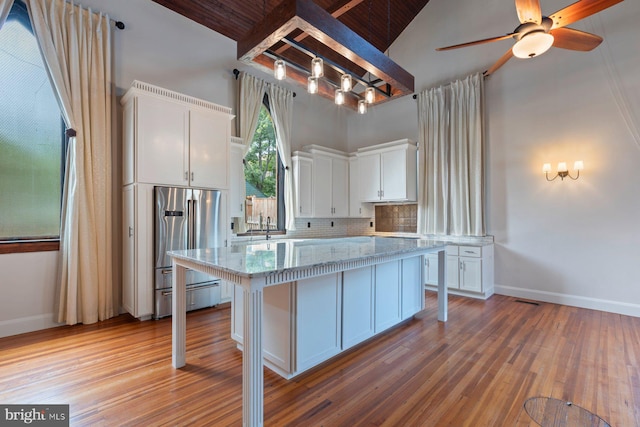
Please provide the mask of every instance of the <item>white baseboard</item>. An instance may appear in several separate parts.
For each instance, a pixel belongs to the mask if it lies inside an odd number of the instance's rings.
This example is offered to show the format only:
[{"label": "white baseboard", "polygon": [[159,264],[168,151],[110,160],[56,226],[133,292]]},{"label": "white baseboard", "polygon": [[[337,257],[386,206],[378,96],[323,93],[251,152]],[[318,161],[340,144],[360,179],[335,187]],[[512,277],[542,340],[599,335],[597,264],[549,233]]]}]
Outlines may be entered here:
[{"label": "white baseboard", "polygon": [[30,332],[46,329],[63,325],[54,321],[55,316],[54,313],[49,313],[33,316],[25,317],[3,321],[0,321],[0,337],[5,337]]},{"label": "white baseboard", "polygon": [[640,304],[636,304],[572,295],[529,289],[525,289],[499,285],[495,284],[495,293],[503,295],[565,305],[614,313],[636,317],[640,317]]}]

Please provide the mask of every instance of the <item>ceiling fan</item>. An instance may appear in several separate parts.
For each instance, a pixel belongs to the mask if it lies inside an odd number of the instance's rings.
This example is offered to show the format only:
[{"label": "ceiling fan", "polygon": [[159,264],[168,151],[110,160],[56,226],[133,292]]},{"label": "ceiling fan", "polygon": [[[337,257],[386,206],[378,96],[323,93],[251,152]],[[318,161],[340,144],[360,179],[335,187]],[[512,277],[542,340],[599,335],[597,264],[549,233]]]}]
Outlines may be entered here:
[{"label": "ceiling fan", "polygon": [[517,42],[505,54],[484,73],[485,77],[492,74],[514,56],[521,58],[532,58],[545,52],[552,46],[565,49],[580,51],[590,51],[599,45],[603,39],[597,35],[565,27],[565,26],[599,12],[624,0],[580,0],[554,13],[548,17],[542,15],[539,0],[514,0],[520,24],[514,31],[505,35],[483,39],[436,49],[438,51],[443,51],[492,42],[510,38],[514,38]]}]

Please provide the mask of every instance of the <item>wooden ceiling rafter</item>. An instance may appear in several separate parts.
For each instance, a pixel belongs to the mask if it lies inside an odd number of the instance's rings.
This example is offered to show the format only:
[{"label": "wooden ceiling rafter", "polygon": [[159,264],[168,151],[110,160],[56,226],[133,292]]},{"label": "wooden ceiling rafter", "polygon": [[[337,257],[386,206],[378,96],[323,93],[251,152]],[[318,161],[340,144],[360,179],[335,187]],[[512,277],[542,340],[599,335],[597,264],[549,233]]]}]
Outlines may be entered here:
[{"label": "wooden ceiling rafter", "polygon": [[[353,75],[362,75],[362,69],[386,84],[388,89],[389,97],[378,97],[376,104],[387,100],[414,93],[414,77],[366,40],[311,0],[284,0],[250,31],[248,36],[238,41],[237,48],[238,60],[270,72],[273,68],[274,59],[264,54],[277,52],[271,48],[299,29],[308,36],[297,35],[299,44],[309,36],[340,56],[344,61],[332,61]],[[289,66],[288,73],[289,78],[306,87],[308,74]],[[331,83],[321,81],[319,94],[333,100],[334,90]],[[356,109],[357,101],[363,95],[351,93],[347,98],[347,106]],[[351,9],[356,2],[340,2],[343,8]],[[309,44],[305,44],[304,48],[322,57],[316,50],[309,48]],[[357,66],[357,71],[350,71],[349,64]]]}]

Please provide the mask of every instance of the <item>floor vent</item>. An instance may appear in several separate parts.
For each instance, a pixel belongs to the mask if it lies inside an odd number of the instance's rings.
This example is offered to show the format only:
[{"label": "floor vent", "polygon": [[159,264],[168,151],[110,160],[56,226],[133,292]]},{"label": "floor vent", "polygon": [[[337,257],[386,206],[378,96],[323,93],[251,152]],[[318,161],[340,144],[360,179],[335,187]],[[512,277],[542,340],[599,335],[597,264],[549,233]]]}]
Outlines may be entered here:
[{"label": "floor vent", "polygon": [[528,304],[537,306],[541,305],[537,302],[531,301],[521,300],[517,299],[519,300],[515,300],[515,302],[520,303]]}]

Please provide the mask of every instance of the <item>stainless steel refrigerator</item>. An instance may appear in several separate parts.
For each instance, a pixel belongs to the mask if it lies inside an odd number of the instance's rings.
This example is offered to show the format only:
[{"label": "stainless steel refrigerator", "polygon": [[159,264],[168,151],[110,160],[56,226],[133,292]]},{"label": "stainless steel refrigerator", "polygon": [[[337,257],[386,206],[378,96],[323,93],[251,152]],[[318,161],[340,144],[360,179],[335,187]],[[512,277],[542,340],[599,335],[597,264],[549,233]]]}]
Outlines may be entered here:
[{"label": "stainless steel refrigerator", "polygon": [[[154,315],[156,319],[171,315],[172,288],[172,259],[166,252],[176,250],[224,247],[222,208],[222,195],[220,191],[213,190],[167,187],[154,187],[155,205],[155,308]],[[187,311],[217,305],[220,301],[220,279],[188,269],[187,274]]]}]

